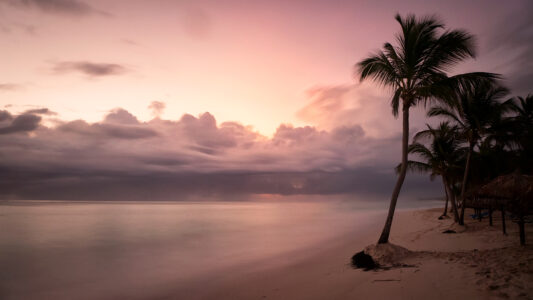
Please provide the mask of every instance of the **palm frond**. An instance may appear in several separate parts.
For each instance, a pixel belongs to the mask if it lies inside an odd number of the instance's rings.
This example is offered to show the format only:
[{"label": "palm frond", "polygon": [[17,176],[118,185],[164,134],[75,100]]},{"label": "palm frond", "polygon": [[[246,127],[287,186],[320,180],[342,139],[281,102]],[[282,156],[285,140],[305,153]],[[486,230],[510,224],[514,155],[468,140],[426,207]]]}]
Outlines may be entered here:
[{"label": "palm frond", "polygon": [[431,117],[438,116],[442,117],[447,118],[459,124],[459,126],[464,127],[464,124],[460,117],[458,117],[456,113],[452,110],[446,107],[438,106],[433,106],[427,113],[427,115]]},{"label": "palm frond", "polygon": [[469,58],[474,58],[476,50],[475,47],[475,40],[473,36],[467,32],[462,30],[445,31],[433,44],[426,55],[426,58],[420,66],[418,72],[424,73],[430,71],[437,73],[442,72],[447,72],[454,65],[464,59]]},{"label": "palm frond", "polygon": [[[407,170],[413,172],[426,173],[432,170],[429,164],[422,162],[409,160],[407,163]],[[395,173],[399,173],[401,167],[401,163],[395,167]]]},{"label": "palm frond", "polygon": [[397,117],[399,113],[400,100],[402,89],[403,88],[397,88],[391,100],[391,104],[392,112],[394,117]]},{"label": "palm frond", "polygon": [[408,153],[411,153],[416,154],[423,158],[424,158],[429,161],[433,159],[435,157],[434,156],[430,149],[428,149],[425,145],[418,143],[412,143],[408,148]]},{"label": "palm frond", "polygon": [[379,83],[385,86],[391,86],[398,85],[399,81],[399,76],[398,76],[394,67],[384,53],[380,51],[374,55],[363,60],[357,64],[357,69],[360,75],[360,82],[367,78],[370,78]]}]

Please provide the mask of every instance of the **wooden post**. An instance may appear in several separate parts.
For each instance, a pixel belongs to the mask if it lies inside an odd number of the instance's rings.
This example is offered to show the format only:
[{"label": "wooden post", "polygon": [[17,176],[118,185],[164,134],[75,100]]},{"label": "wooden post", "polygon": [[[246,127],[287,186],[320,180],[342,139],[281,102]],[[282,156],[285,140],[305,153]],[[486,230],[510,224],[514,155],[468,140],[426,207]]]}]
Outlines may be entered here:
[{"label": "wooden post", "polygon": [[480,207],[478,210],[477,208],[478,219],[479,217],[479,222],[483,221],[482,220],[482,210]]},{"label": "wooden post", "polygon": [[489,226],[493,226],[492,210],[492,207],[489,207]]},{"label": "wooden post", "polygon": [[521,214],[518,222],[520,234],[520,245],[523,246],[525,245],[525,230],[523,214],[522,216]]},{"label": "wooden post", "polygon": [[503,206],[501,208],[502,228],[504,236],[505,235],[507,235],[506,230],[505,214],[505,210]]}]

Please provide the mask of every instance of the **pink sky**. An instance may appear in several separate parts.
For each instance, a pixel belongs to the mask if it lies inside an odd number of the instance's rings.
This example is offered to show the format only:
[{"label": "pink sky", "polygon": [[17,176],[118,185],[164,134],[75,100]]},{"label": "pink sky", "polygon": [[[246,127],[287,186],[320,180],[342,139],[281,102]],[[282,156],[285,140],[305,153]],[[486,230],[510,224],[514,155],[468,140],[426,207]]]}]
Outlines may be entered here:
[{"label": "pink sky", "polygon": [[[499,53],[489,53],[490,30],[526,6],[526,1],[478,1],[474,3],[413,1],[398,5],[396,1],[334,1],[128,1],[2,0],[0,4],[1,66],[0,83],[18,87],[0,91],[0,106],[12,105],[10,110],[23,111],[29,106],[46,107],[58,113],[61,119],[97,121],[113,108],[122,107],[145,121],[152,117],[147,107],[152,101],[166,102],[165,118],[176,119],[185,113],[196,115],[208,111],[222,121],[237,121],[255,128],[265,135],[271,135],[281,123],[325,125],[303,117],[297,113],[311,101],[308,91],[317,87],[353,84],[352,65],[385,41],[391,41],[397,29],[393,16],[396,12],[437,13],[452,27],[466,28],[479,37],[481,50],[479,62],[463,65],[490,71],[506,72],[505,59],[485,61]],[[89,62],[97,64],[117,64],[123,68],[115,74],[88,75],[74,70],[57,71],[56,65],[62,62]],[[374,85],[372,93],[383,96]]]},{"label": "pink sky", "polygon": [[[461,63],[453,72],[482,71],[502,73],[513,94],[523,96],[529,92],[532,78],[532,6],[530,1],[401,1],[291,1],[49,0],[0,0],[0,66],[0,142],[2,146],[0,168],[13,182],[1,184],[5,190],[22,186],[31,178],[45,178],[49,181],[32,181],[37,195],[45,187],[76,187],[75,182],[93,176],[96,187],[102,178],[122,178],[131,186],[131,177],[170,178],[192,172],[206,174],[233,173],[235,182],[250,180],[255,191],[272,192],[267,186],[282,177],[287,181],[276,185],[280,192],[301,188],[329,193],[352,191],[354,180],[374,182],[374,190],[383,190],[382,183],[389,184],[399,157],[400,122],[391,115],[388,92],[371,82],[359,83],[353,77],[353,65],[387,41],[393,41],[399,26],[394,19],[395,13],[438,14],[449,28],[464,28],[477,36],[479,47],[478,60]],[[422,107],[412,111],[411,132],[415,132],[427,122]],[[252,173],[260,177],[241,177]]]}]

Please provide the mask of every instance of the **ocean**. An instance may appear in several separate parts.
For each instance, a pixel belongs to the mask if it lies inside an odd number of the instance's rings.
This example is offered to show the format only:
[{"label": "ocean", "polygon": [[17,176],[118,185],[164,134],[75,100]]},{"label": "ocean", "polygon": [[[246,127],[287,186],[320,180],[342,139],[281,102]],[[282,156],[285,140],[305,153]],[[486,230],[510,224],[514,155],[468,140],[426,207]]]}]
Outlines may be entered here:
[{"label": "ocean", "polygon": [[[258,196],[251,201],[141,202],[8,201],[0,204],[0,299],[137,299],[150,298],[166,290],[185,298],[195,292],[194,287],[209,286],[209,281],[229,272],[239,272],[239,267],[264,267],[287,263],[318,247],[326,247],[330,243],[347,235],[361,234],[371,226],[382,226],[388,201],[358,201],[351,197],[322,196],[318,197],[278,197]],[[439,201],[410,201],[400,207],[430,207],[443,204]]]}]

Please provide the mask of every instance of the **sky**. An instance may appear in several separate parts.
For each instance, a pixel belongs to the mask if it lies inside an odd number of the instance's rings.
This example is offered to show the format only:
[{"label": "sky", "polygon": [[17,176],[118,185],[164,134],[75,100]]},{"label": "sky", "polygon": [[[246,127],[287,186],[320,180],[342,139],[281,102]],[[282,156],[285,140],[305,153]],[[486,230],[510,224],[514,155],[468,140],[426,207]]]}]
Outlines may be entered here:
[{"label": "sky", "polygon": [[[109,198],[127,194],[149,198],[153,195],[163,198],[186,191],[205,191],[216,194],[236,192],[289,194],[366,192],[388,194],[394,181],[393,168],[399,160],[400,121],[392,116],[389,104],[390,92],[371,82],[359,82],[354,75],[354,64],[388,41],[393,41],[399,26],[394,19],[394,14],[438,15],[448,27],[466,29],[477,37],[478,59],[462,62],[451,72],[484,71],[500,73],[513,95],[525,96],[530,90],[532,75],[533,8],[530,1],[294,1],[62,0],[0,0],[0,66],[0,167],[5,175],[0,182],[2,198]],[[438,193],[440,187],[423,176],[411,176],[411,186],[426,193]],[[421,107],[413,111],[412,132],[416,132],[428,122]]]}]

